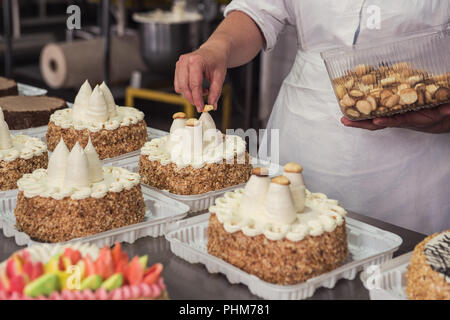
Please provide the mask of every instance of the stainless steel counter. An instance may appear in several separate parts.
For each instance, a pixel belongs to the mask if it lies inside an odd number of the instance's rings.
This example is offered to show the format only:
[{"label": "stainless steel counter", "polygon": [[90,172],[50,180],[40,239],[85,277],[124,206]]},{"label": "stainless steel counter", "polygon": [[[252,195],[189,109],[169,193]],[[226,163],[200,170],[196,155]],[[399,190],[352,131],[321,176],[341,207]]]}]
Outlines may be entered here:
[{"label": "stainless steel counter", "polygon": [[[132,244],[123,244],[124,248],[130,256],[149,254],[149,264],[159,262],[163,263],[165,268],[163,274],[168,290],[170,299],[259,299],[250,293],[245,285],[233,285],[228,282],[225,276],[218,274],[210,274],[203,265],[197,264],[193,265],[175,256],[171,253],[169,244],[164,237],[154,238],[147,237],[139,240]],[[343,279],[337,282],[336,286],[332,289],[320,288],[311,299],[323,300],[328,299],[369,299],[369,293],[363,286],[358,276],[352,281]],[[409,230],[408,230],[377,220],[350,212],[349,217],[356,219],[394,233],[402,237],[403,242],[400,248],[394,255],[400,255],[413,250],[414,246],[426,236]],[[14,238],[5,238],[0,230],[0,261],[7,259],[12,253],[21,248],[14,243]]]}]

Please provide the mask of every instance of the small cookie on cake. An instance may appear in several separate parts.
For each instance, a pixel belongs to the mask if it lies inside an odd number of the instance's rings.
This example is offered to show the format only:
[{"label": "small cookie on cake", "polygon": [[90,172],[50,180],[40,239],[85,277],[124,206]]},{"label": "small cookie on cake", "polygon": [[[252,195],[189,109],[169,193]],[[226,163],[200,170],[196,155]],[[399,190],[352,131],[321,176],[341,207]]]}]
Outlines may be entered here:
[{"label": "small cookie on cake", "polygon": [[426,238],[416,246],[413,252],[406,276],[407,281],[406,292],[409,299],[416,300],[450,300],[450,229],[441,233],[436,233]]},{"label": "small cookie on cake", "polygon": [[0,265],[0,300],[167,300],[168,296],[165,284],[162,277],[163,265],[159,263],[147,267],[148,255],[130,257],[122,249],[120,243],[116,243],[112,249],[107,246],[100,249],[92,245],[80,243],[70,243],[72,244],[48,246],[38,245],[26,248],[16,252]]},{"label": "small cookie on cake", "polygon": [[27,234],[33,239],[44,242],[62,242],[141,222],[145,215],[145,205],[140,185],[140,175],[118,167],[103,167],[90,140],[85,149],[77,142],[70,152],[62,139],[50,157],[48,168],[35,170],[32,174],[25,174],[17,183],[19,190],[15,211],[16,227]]},{"label": "small cookie on cake", "polygon": [[42,141],[37,138],[24,135],[17,135],[11,136],[7,123],[5,122],[2,109],[0,107],[0,190],[3,191],[17,188],[17,181],[25,174],[33,172],[36,169],[47,167],[48,157],[46,145]]},{"label": "small cookie on cake", "polygon": [[82,147],[86,146],[90,138],[97,151],[100,159],[110,158],[138,150],[142,147],[147,140],[147,126],[142,112],[132,107],[120,107],[115,104],[114,99],[108,87],[104,83],[92,89],[87,79],[80,89],[75,99],[73,108],[69,108],[57,111],[51,115],[46,137],[49,151],[53,151],[62,137],[69,148],[71,148],[78,142]]},{"label": "small cookie on cake", "polygon": [[345,220],[346,211],[334,200],[328,199],[324,194],[308,192],[303,181],[301,165],[290,163],[284,167],[284,175],[270,179],[266,170],[255,168],[244,189],[239,189],[233,192],[227,192],[223,197],[216,199],[215,205],[209,208],[211,214],[207,234],[207,252],[267,282],[282,285],[291,285],[303,282],[311,278],[332,270],[343,264],[348,254]]},{"label": "small cookie on cake", "polygon": [[14,80],[5,78],[4,77],[0,77],[0,97],[7,96],[14,96],[18,95],[18,88],[17,84]]},{"label": "small cookie on cake", "polygon": [[173,114],[173,122],[170,129],[170,134],[161,138],[157,138],[147,142],[141,150],[139,162],[139,172],[142,178],[142,182],[162,190],[167,190],[172,193],[184,195],[195,195],[221,189],[246,182],[250,176],[252,168],[246,148],[246,142],[241,138],[234,135],[223,135],[216,127],[214,121],[208,112],[211,108],[206,107],[199,119],[186,119],[186,115],[181,112]]}]

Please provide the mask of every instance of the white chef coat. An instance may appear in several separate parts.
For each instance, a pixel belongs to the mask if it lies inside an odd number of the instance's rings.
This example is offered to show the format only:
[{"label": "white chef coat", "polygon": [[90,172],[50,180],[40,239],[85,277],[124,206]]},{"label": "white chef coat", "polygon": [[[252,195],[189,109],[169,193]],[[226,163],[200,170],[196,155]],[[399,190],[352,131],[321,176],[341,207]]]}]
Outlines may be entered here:
[{"label": "white chef coat", "polygon": [[[296,26],[298,35],[298,52],[292,69],[282,85],[268,124],[268,129],[275,128],[280,130],[280,164],[295,160],[303,165],[307,188],[314,192],[322,192],[338,200],[346,209],[383,220],[403,227],[428,234],[450,228],[450,134],[428,134],[400,128],[389,128],[376,131],[345,127],[339,122],[342,115],[333,92],[325,66],[319,54],[326,48],[363,43],[386,37],[398,37],[408,32],[421,32],[433,26],[449,25],[450,19],[450,0],[285,0],[233,0],[226,9],[225,15],[234,10],[242,11],[251,17],[260,28],[265,38],[267,51],[274,47],[278,35],[286,24]],[[370,13],[366,10],[375,4],[380,9],[380,29],[369,28],[367,23]],[[267,139],[270,143],[270,136],[266,136],[260,149],[261,156],[267,154]]]}]

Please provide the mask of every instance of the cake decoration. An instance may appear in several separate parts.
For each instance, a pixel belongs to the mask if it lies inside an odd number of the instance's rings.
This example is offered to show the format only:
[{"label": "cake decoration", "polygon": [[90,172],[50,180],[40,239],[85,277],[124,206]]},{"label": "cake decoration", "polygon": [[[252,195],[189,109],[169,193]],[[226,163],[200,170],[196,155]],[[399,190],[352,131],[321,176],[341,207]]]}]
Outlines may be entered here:
[{"label": "cake decoration", "polygon": [[62,138],[50,158],[48,169],[37,169],[32,173],[23,175],[17,182],[19,190],[15,212],[17,228],[36,240],[48,242],[59,242],[94,234],[136,223],[142,222],[145,215],[145,205],[140,185],[140,175],[118,167],[102,167],[94,146],[89,142],[84,150],[77,141],[70,153]]},{"label": "cake decoration", "polygon": [[0,300],[117,300],[140,299],[168,299],[167,292],[162,276],[163,265],[159,263],[147,267],[148,256],[136,256],[131,259],[122,249],[120,243],[116,243],[112,249],[108,247],[98,248],[88,244],[75,243],[70,245],[40,246],[34,246],[16,252],[7,260],[0,265]]},{"label": "cake decoration", "polygon": [[427,259],[427,261],[433,270],[441,274],[450,285],[450,231],[442,233],[435,237],[430,240],[425,246],[424,252]]},{"label": "cake decoration", "polygon": [[304,186],[300,170],[298,173],[286,172],[286,166],[284,176],[278,176],[271,180],[265,175],[259,175],[263,168],[256,168],[243,190],[239,188],[233,192],[227,192],[223,197],[216,199],[214,206],[210,207],[210,211],[215,213],[225,229],[230,233],[241,231],[246,235],[251,237],[263,234],[270,240],[279,240],[284,238],[295,242],[300,241],[309,235],[316,236],[332,231],[344,223],[345,210],[334,200],[329,199],[323,194],[310,193]]},{"label": "cake decoration", "polygon": [[416,245],[412,254],[406,275],[406,286],[405,291],[409,299],[414,300],[450,300],[450,229],[439,233],[432,234]]},{"label": "cake decoration", "polygon": [[336,268],[344,262],[348,254],[348,248],[345,225],[346,211],[334,200],[328,199],[324,194],[308,192],[303,184],[302,169],[298,164],[290,163],[284,167],[284,175],[269,179],[266,168],[255,168],[245,188],[225,193],[223,197],[217,198],[214,205],[209,208],[211,214],[207,234],[208,239],[207,246],[208,253],[220,258],[245,271],[271,283],[282,284],[295,284]]},{"label": "cake decoration", "polygon": [[97,85],[93,91],[87,79],[81,87],[75,99],[73,108],[60,110],[52,114],[49,120],[64,129],[73,127],[77,130],[82,130],[87,129],[92,132],[97,132],[103,129],[110,130],[114,130],[122,126],[128,126],[131,124],[136,124],[144,119],[144,114],[140,111],[131,107],[120,107],[115,104],[114,99],[108,87],[103,83],[99,86]]},{"label": "cake decoration", "polygon": [[4,118],[3,110],[0,107],[0,190],[9,190],[17,188],[17,181],[25,174],[32,172],[36,169],[46,167],[48,162],[48,157],[46,145],[42,141],[37,138],[31,137],[24,135],[11,135],[7,124]]},{"label": "cake decoration", "polygon": [[209,112],[213,107],[206,107],[199,119],[187,119],[186,114],[179,112],[172,116],[173,120],[169,135],[149,141],[142,147],[139,162],[139,172],[142,178],[142,182],[151,186],[177,194],[189,195],[200,194],[221,189],[246,182],[250,176],[252,168],[244,140],[238,136],[232,135],[224,135],[217,129]]},{"label": "cake decoration", "polygon": [[110,158],[134,151],[139,150],[147,140],[147,127],[144,117],[144,113],[132,107],[121,107],[116,105],[114,98],[108,86],[104,83],[95,86],[93,90],[87,79],[81,86],[75,99],[73,108],[68,108],[56,111],[51,115],[46,137],[49,150],[54,151],[62,136],[67,146],[71,149],[78,142],[80,146],[85,147],[90,139],[100,159]]},{"label": "cake decoration", "polygon": [[245,155],[246,147],[245,141],[240,137],[232,135],[223,135],[216,127],[212,118],[208,112],[203,112],[199,119],[192,118],[187,120],[182,115],[178,114],[173,116],[174,120],[169,135],[161,138],[157,138],[145,144],[141,151],[141,155],[148,156],[149,161],[157,161],[164,165],[174,163],[180,168],[191,166],[196,169],[201,168],[210,163],[216,163],[224,161],[234,162],[235,157],[241,158]]}]

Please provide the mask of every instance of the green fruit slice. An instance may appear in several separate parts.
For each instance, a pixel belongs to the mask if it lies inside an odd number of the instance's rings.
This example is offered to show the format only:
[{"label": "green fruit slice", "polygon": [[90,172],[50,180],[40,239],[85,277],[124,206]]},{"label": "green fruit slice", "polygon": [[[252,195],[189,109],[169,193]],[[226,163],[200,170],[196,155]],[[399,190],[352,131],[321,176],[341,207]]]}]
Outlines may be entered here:
[{"label": "green fruit slice", "polygon": [[147,266],[148,260],[148,255],[143,255],[145,256],[141,256],[139,259],[140,264],[142,265],[142,269],[145,270]]},{"label": "green fruit slice", "polygon": [[102,285],[102,277],[99,275],[92,275],[86,278],[82,281],[80,289],[83,290],[87,289],[96,290]]},{"label": "green fruit slice", "polygon": [[49,273],[51,274],[46,274],[27,284],[24,290],[25,295],[32,297],[37,297],[43,295],[48,296],[53,292],[59,290],[60,286],[59,277],[53,273]]},{"label": "green fruit slice", "polygon": [[120,273],[116,273],[104,281],[101,286],[102,287],[109,291],[116,289],[121,287],[123,283],[123,275]]}]

